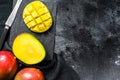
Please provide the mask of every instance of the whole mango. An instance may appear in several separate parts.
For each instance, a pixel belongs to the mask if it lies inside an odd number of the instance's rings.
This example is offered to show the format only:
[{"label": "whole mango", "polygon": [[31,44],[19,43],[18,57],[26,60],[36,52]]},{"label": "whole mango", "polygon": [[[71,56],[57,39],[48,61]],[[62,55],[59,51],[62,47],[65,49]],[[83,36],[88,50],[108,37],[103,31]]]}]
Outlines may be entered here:
[{"label": "whole mango", "polygon": [[0,80],[9,80],[13,77],[17,70],[18,66],[16,59],[12,52],[8,51],[3,50],[5,51],[0,51]]},{"label": "whole mango", "polygon": [[38,70],[40,69],[34,68],[25,68],[21,70],[16,74],[16,75],[14,79],[15,80],[45,80],[44,76],[42,72],[43,71]]}]

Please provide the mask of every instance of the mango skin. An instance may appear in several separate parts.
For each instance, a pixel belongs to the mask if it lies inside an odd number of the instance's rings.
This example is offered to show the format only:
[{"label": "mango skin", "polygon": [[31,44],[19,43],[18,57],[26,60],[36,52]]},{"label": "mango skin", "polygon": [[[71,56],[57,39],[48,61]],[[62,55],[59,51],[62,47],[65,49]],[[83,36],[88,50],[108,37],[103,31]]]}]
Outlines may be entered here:
[{"label": "mango skin", "polygon": [[42,71],[36,68],[31,68],[33,67],[29,68],[24,68],[19,71],[15,76],[14,80],[45,80],[44,76]]},{"label": "mango skin", "polygon": [[25,6],[24,10],[23,11],[23,19],[27,27],[32,31],[37,33],[41,33],[47,31],[52,25],[52,17],[50,13],[50,12],[47,7],[43,2],[39,1],[33,1],[31,2]]},{"label": "mango skin", "polygon": [[13,42],[12,49],[13,52],[16,57],[17,58],[21,61],[25,63],[26,64],[30,64],[30,65],[39,63],[40,62],[44,59],[46,55],[46,51],[42,43],[35,37],[31,34],[29,33],[22,33],[20,34],[15,38]]},{"label": "mango skin", "polygon": [[0,80],[11,80],[11,79],[15,74],[18,68],[18,64],[15,57],[11,51],[3,50],[1,50],[0,53]]}]

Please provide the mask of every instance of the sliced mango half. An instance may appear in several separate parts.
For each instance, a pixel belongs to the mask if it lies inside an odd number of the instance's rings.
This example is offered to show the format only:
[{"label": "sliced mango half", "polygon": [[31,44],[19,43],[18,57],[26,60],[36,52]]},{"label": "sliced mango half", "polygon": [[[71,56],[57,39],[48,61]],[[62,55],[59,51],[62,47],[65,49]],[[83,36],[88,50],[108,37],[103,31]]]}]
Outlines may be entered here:
[{"label": "sliced mango half", "polygon": [[30,30],[34,32],[41,33],[47,31],[52,25],[52,17],[50,12],[47,7],[43,2],[39,1],[34,1],[32,2],[31,2],[27,5],[26,6],[23,11],[23,18],[25,23]]},{"label": "sliced mango half", "polygon": [[36,64],[42,61],[42,59],[43,61],[46,55],[46,51],[42,43],[35,37],[31,34],[29,33],[22,33],[20,34],[14,39],[12,47],[13,52],[16,57],[21,61],[27,64]]}]

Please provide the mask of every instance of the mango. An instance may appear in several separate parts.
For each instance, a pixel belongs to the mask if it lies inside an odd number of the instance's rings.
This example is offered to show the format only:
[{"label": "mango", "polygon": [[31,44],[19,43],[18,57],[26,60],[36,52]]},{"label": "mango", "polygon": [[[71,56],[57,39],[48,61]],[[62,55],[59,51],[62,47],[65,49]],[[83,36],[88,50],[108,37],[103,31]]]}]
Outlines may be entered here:
[{"label": "mango", "polygon": [[52,25],[52,17],[50,12],[47,7],[43,2],[39,1],[32,1],[34,2],[29,2],[31,3],[27,4],[23,11],[23,19],[26,25],[30,30],[34,32],[41,33],[47,31]]},{"label": "mango", "polygon": [[15,74],[18,68],[18,64],[15,57],[11,51],[3,50],[1,50],[0,53],[0,80],[11,80],[12,78]]},{"label": "mango", "polygon": [[45,78],[43,72],[40,70],[39,69],[30,67],[31,68],[24,68],[19,71],[15,76],[14,80],[45,80]]},{"label": "mango", "polygon": [[14,39],[12,47],[12,50],[14,54],[18,59],[26,64],[30,64],[30,65],[39,63],[40,61],[41,63],[42,59],[43,61],[46,55],[46,51],[42,43],[34,36],[30,33],[25,33],[27,32],[19,34],[15,39]]}]

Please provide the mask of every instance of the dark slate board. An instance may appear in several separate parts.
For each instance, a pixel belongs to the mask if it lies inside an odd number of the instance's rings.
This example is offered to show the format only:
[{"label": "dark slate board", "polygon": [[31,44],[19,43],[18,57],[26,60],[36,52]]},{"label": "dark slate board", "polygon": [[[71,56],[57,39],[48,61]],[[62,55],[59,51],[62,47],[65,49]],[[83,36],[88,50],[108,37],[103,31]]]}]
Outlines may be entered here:
[{"label": "dark slate board", "polygon": [[[46,1],[42,1],[48,8],[51,13],[51,14],[53,18],[53,24],[51,28],[46,32],[42,33],[35,33],[29,30],[24,23],[22,16],[23,11],[26,5],[33,1],[34,0],[23,0],[23,1],[17,13],[16,18],[11,28],[10,32],[9,41],[9,45],[12,46],[13,41],[18,34],[19,36],[19,34],[24,32],[28,32],[32,34],[39,40],[42,42],[46,50],[47,54],[45,60],[51,60],[53,57],[54,50],[55,36],[55,26],[56,12],[56,4],[52,2],[52,3],[48,1],[44,2]],[[12,4],[15,5],[15,3]]]}]

